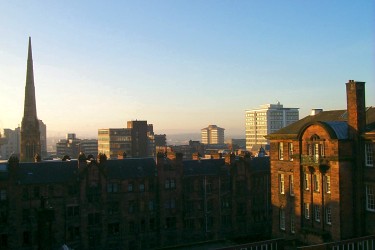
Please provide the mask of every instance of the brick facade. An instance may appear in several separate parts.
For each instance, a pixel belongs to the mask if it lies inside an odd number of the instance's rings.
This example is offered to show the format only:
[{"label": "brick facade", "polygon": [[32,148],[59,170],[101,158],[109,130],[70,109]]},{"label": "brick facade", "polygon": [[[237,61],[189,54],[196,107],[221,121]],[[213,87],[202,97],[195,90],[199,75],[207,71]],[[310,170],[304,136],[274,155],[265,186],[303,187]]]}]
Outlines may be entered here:
[{"label": "brick facade", "polygon": [[181,154],[176,154],[172,160],[160,154],[156,162],[151,158],[108,160],[102,155],[97,159],[85,159],[84,155],[80,156],[78,161],[59,161],[28,163],[18,163],[17,158],[11,158],[7,165],[1,165],[0,180],[1,203],[0,238],[2,249],[53,249],[64,244],[75,249],[146,249],[213,240],[243,237],[264,237],[270,235],[271,217],[269,178],[269,158],[236,158],[183,161]]},{"label": "brick facade", "polygon": [[[372,212],[374,196],[371,192],[375,189],[375,169],[373,163],[365,167],[365,143],[371,145],[373,160],[375,113],[375,108],[366,109],[364,103],[364,83],[360,82],[348,81],[347,90],[348,110],[343,110],[322,112],[313,116],[309,116],[269,136],[271,143],[271,200],[273,208],[273,225],[272,232],[274,237],[283,237],[290,240],[295,240],[310,244],[341,240],[364,235],[375,233],[375,207]],[[366,194],[366,185],[370,185],[369,190]],[[293,186],[293,194],[288,189]],[[289,183],[293,177],[293,185]],[[365,208],[370,205],[370,209]]]}]

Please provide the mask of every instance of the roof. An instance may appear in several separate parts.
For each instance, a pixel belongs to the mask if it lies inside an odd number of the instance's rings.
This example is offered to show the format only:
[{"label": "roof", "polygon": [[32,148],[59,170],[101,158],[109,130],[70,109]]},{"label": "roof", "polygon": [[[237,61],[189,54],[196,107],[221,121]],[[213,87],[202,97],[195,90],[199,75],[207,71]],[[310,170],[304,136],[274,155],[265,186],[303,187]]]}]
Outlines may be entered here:
[{"label": "roof", "polygon": [[128,158],[120,160],[107,160],[106,164],[108,171],[108,179],[122,179],[137,178],[141,178],[155,176],[156,172],[156,164],[154,158]]},{"label": "roof", "polygon": [[[317,122],[322,122],[332,128],[336,135],[338,139],[343,138],[341,139],[347,138],[346,131],[344,133],[345,125],[347,129],[347,110],[335,110],[331,111],[324,111],[319,113],[315,115],[311,115],[307,116],[302,119],[287,126],[275,132],[268,135],[269,138],[277,137],[281,135],[291,137],[297,137],[302,128],[309,124]],[[369,107],[366,111],[366,117],[367,123],[366,131],[371,131],[375,129],[375,107]]]},{"label": "roof", "polygon": [[252,157],[251,167],[254,172],[259,171],[270,170],[270,158],[268,157],[254,157],[253,159]]},{"label": "roof", "polygon": [[209,175],[216,175],[220,174],[220,172],[223,166],[225,166],[225,161],[222,157],[222,159],[211,159],[193,160],[189,160],[183,161],[183,168],[184,176],[190,176]]},{"label": "roof", "polygon": [[66,182],[70,180],[75,180],[78,168],[78,161],[45,161],[47,162],[31,163],[33,162],[24,163],[20,163],[16,173],[20,184],[27,184],[50,183],[62,183]]},{"label": "roof", "polygon": [[[34,184],[63,183],[76,180],[78,172],[78,160],[73,160],[71,161],[47,161],[35,163],[31,162],[25,163],[20,163],[16,173],[17,178],[20,184]],[[148,177],[155,175],[156,165],[153,158],[127,158],[129,159],[117,160],[107,160],[106,164],[108,176],[109,179],[127,179]],[[3,169],[1,164],[0,166],[0,180],[4,180],[8,179],[9,174],[7,166]]]}]

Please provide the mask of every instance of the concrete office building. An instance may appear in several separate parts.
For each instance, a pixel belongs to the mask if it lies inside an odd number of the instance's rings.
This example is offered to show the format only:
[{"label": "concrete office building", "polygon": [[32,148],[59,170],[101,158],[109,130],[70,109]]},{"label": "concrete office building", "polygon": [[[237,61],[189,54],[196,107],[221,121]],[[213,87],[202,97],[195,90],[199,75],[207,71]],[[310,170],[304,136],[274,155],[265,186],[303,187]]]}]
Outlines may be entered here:
[{"label": "concrete office building", "polygon": [[201,142],[204,144],[224,144],[224,128],[221,128],[215,125],[209,125],[208,127],[201,129]]},{"label": "concrete office building", "polygon": [[114,159],[126,157],[150,157],[155,156],[155,148],[153,126],[152,124],[147,124],[147,121],[141,121],[137,120],[133,121],[127,121],[127,128],[120,128],[98,129],[98,152],[104,154],[111,159]]},{"label": "concrete office building", "polygon": [[3,142],[0,146],[0,159],[4,160],[9,159],[9,158],[12,154],[15,155],[19,156],[20,152],[20,127],[13,129],[4,129],[1,133],[3,138]]},{"label": "concrete office building", "polygon": [[259,109],[246,110],[245,118],[246,142],[246,150],[251,151],[257,152],[261,146],[266,147],[264,146],[269,145],[269,141],[265,137],[265,136],[299,120],[299,113],[298,108],[284,108],[283,105],[278,102],[277,104],[269,104],[261,105]]}]

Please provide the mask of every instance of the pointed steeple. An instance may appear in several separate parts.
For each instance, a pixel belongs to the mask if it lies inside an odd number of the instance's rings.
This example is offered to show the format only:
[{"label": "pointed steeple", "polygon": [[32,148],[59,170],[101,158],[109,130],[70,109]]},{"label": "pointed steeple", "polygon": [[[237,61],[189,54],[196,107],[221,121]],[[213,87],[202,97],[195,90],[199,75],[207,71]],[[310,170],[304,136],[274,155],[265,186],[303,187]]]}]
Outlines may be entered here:
[{"label": "pointed steeple", "polygon": [[32,54],[31,41],[31,37],[29,37],[28,54],[27,64],[26,81],[25,90],[24,111],[24,115],[22,120],[21,131],[21,156],[20,154],[21,161],[32,161],[35,155],[40,153],[40,137],[39,124],[37,116],[36,106],[35,91],[34,81],[33,66]]},{"label": "pointed steeple", "polygon": [[24,113],[24,119],[37,119],[36,105],[35,94],[34,78],[33,69],[32,48],[31,45],[31,37],[29,37],[28,52],[27,66],[26,79],[25,92]]}]

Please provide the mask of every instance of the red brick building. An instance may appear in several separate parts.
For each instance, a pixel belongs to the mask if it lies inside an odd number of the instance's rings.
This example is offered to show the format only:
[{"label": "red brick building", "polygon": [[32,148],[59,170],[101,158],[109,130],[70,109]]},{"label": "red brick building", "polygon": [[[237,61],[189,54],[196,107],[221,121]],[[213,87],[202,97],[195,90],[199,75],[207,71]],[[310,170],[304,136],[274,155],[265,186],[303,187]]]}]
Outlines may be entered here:
[{"label": "red brick building", "polygon": [[322,111],[317,114],[308,116],[268,136],[271,142],[271,198],[273,209],[273,224],[272,231],[273,237],[282,237],[287,239],[300,241],[307,244],[334,241],[372,234],[375,234],[375,168],[374,164],[375,116],[375,107],[365,108],[365,83],[350,80],[346,85],[347,95],[347,110]]},{"label": "red brick building", "polygon": [[147,158],[108,160],[102,155],[95,159],[80,154],[79,161],[52,161],[29,163],[19,163],[18,159],[13,157],[6,163],[0,165],[0,249],[56,249],[64,244],[75,249],[147,249],[223,239],[243,237],[264,237],[271,234],[271,217],[269,171],[269,158],[258,158],[252,159],[248,157],[237,159],[233,156],[226,159],[195,160],[183,161],[181,153],[167,158],[159,153],[157,160]]}]

